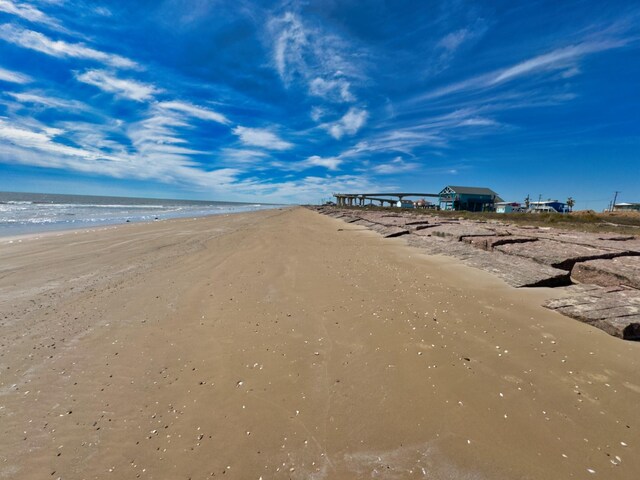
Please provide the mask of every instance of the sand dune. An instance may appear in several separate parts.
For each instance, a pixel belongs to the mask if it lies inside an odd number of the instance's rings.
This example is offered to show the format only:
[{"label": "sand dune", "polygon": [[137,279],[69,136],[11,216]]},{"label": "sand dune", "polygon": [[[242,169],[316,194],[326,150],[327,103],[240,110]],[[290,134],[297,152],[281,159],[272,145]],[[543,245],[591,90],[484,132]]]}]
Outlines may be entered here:
[{"label": "sand dune", "polygon": [[441,257],[423,255],[402,243],[301,208],[134,225],[0,241],[0,478],[100,478],[197,479],[216,477],[244,479],[309,478],[548,479],[583,478],[636,479],[640,470],[640,344],[623,341],[539,306],[541,298],[555,294],[549,289],[514,289],[492,276]]}]

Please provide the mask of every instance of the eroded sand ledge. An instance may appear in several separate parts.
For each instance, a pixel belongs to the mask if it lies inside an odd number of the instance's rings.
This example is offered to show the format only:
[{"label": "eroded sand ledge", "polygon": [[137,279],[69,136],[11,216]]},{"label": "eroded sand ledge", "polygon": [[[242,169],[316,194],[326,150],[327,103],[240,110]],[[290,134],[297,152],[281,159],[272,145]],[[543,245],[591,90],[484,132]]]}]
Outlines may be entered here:
[{"label": "eroded sand ledge", "polygon": [[596,478],[635,479],[640,468],[640,436],[637,409],[640,399],[640,344],[625,342],[539,306],[547,289],[513,289],[492,276],[445,258],[422,255],[402,243],[301,208],[137,225],[0,242],[0,478],[241,478],[427,478],[431,479]]},{"label": "eroded sand ledge", "polygon": [[377,232],[387,238],[402,236],[408,245],[415,247],[424,254],[452,256],[466,265],[494,274],[513,287],[560,287],[557,297],[545,301],[546,307],[599,328],[612,335],[628,340],[640,341],[640,239],[634,236],[579,233],[555,229],[510,225],[506,216],[505,222],[462,219],[445,219],[422,213],[418,218],[410,211],[382,211],[338,208],[322,206],[309,208],[350,224],[362,226]]}]

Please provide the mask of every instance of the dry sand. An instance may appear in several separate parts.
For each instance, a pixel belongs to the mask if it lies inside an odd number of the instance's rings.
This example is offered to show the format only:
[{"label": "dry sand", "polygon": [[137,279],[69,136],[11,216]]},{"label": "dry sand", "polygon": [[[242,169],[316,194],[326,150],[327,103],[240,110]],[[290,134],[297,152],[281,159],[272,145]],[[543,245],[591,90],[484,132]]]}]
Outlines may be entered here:
[{"label": "dry sand", "polygon": [[352,479],[359,478],[493,479],[640,478],[640,344],[623,341],[539,306],[541,298],[554,294],[546,289],[516,290],[487,274],[443,258],[429,257],[405,246],[401,239],[385,240],[370,231],[299,208],[208,218],[170,221],[0,241],[0,478],[41,479],[147,478],[174,479],[236,478]]}]

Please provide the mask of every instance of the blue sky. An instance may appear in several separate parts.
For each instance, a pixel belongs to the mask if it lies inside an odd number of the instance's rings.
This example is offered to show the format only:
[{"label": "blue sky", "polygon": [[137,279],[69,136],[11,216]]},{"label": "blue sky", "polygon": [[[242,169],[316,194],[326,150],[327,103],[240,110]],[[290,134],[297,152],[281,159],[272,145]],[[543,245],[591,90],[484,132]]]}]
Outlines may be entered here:
[{"label": "blue sky", "polygon": [[399,191],[437,192],[446,185],[489,186],[507,200],[522,201],[525,196],[576,200],[576,209],[604,209],[619,189],[619,201],[640,201],[640,4],[627,1],[549,1],[505,2],[341,0],[275,2],[204,0],[0,0],[0,190],[273,202],[317,202],[334,192]]}]

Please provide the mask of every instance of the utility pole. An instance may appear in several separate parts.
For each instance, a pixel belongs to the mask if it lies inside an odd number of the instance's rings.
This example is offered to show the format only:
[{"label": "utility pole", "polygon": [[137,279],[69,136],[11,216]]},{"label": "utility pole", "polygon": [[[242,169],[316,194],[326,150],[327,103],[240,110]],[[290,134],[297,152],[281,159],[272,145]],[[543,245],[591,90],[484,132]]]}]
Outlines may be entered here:
[{"label": "utility pole", "polygon": [[615,207],[618,194],[622,192],[619,191],[615,191],[614,197],[611,208],[611,211],[613,211]]}]

